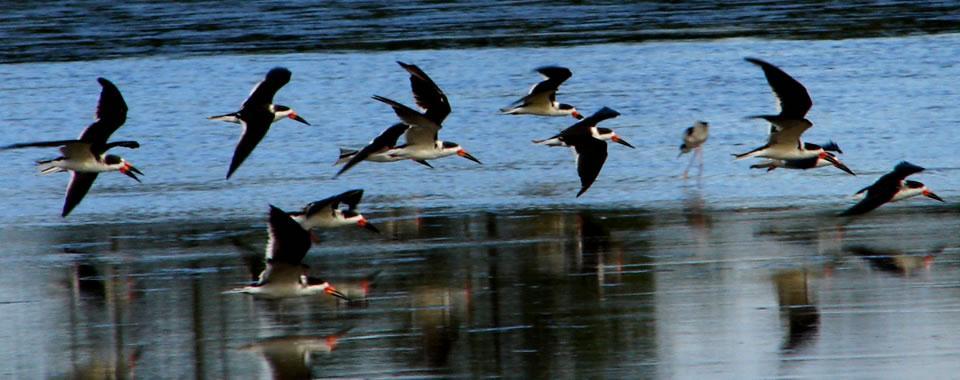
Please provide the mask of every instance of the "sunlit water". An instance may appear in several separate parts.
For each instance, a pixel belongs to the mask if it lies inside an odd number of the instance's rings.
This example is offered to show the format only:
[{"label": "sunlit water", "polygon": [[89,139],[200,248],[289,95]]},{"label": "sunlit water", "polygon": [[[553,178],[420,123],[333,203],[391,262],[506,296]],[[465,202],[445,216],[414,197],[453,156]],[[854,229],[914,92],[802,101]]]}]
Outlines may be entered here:
[{"label": "sunlit water", "polygon": [[[0,65],[0,144],[73,138],[92,120],[101,76],[116,82],[131,109],[127,123],[113,138],[141,141],[140,150],[115,150],[145,172],[143,185],[115,173],[106,173],[68,219],[59,218],[67,175],[38,176],[33,161],[56,156],[55,149],[0,151],[0,318],[0,374],[15,378],[106,376],[241,378],[330,376],[677,377],[949,377],[957,372],[960,273],[957,207],[960,183],[953,130],[959,123],[960,34],[923,35],[956,16],[901,4],[899,9],[928,27],[910,31],[889,19],[891,38],[828,40],[762,40],[746,38],[619,43],[646,39],[609,37],[634,28],[605,24],[573,41],[501,43],[476,27],[430,51],[412,27],[391,38],[413,42],[378,41],[369,24],[343,29],[359,46],[239,53],[257,41],[247,35],[218,49],[233,28],[205,41],[202,33],[165,34],[156,51],[129,42],[119,54],[107,44],[81,44],[71,53],[12,22],[0,28],[22,46],[1,53],[8,64]],[[258,270],[264,245],[267,203],[289,209],[352,187],[367,189],[362,209],[385,233],[379,236],[352,229],[328,232],[306,259],[313,269],[364,301],[348,305],[324,298],[271,302],[221,292],[246,283]],[[406,76],[395,60],[418,64],[446,91],[454,108],[439,136],[465,146],[483,165],[455,157],[434,161],[435,170],[412,163],[364,163],[335,180],[338,146],[360,147],[396,120],[390,108],[368,98],[377,93],[413,105]],[[743,117],[776,110],[761,71],[741,58],[758,56],[779,65],[806,85],[814,100],[807,142],[837,141],[856,177],[834,170],[759,172],[729,156],[764,144],[767,125]],[[533,67],[560,63],[575,72],[559,96],[588,114],[607,105],[623,115],[606,123],[639,149],[614,145],[600,178],[581,199],[574,198],[579,185],[570,151],[530,144],[572,124],[573,119],[505,116],[496,114],[538,80]],[[233,111],[265,72],[276,65],[291,68],[294,78],[276,97],[315,125],[280,121],[229,182],[223,179],[240,130],[235,125],[205,120],[207,116]],[[904,159],[929,169],[916,176],[947,200],[947,204],[914,198],[852,221],[832,216],[854,202],[849,197]],[[682,130],[699,118],[712,124],[703,176],[680,179],[688,157],[675,158]],[[825,22],[773,37],[834,37],[845,28]],[[743,9],[719,30],[743,24],[750,12]],[[760,27],[741,34],[706,33],[705,37],[758,36]],[[392,9],[386,18],[402,26],[403,15]],[[843,35],[887,35],[876,28]],[[441,17],[444,8],[436,5],[425,17]],[[763,13],[773,20],[789,6]]]}]

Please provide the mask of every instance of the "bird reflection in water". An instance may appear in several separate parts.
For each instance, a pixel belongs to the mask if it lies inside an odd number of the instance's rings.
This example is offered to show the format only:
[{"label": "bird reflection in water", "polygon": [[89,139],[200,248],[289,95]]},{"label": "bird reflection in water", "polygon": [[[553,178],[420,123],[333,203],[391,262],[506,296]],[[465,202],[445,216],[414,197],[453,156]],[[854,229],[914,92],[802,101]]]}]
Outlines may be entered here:
[{"label": "bird reflection in water", "polygon": [[772,280],[777,290],[781,318],[785,318],[787,322],[787,334],[781,349],[786,354],[793,353],[807,344],[816,334],[819,328],[820,320],[820,315],[811,298],[810,283],[812,274],[806,269],[780,271],[774,274]]},{"label": "bird reflection in water", "polygon": [[920,270],[926,271],[930,269],[934,262],[934,254],[918,255],[908,255],[901,251],[895,250],[879,250],[864,246],[851,246],[845,248],[846,251],[860,257],[866,261],[875,269],[891,274],[899,276],[908,277]]},{"label": "bird reflection in water", "polygon": [[459,337],[461,321],[467,315],[471,294],[468,287],[462,289],[439,287],[420,287],[413,290],[411,294],[411,320],[413,327],[421,332],[422,348],[422,356],[428,366],[435,368],[446,367],[453,347]]},{"label": "bird reflection in water", "polygon": [[316,353],[328,354],[336,349],[340,339],[352,329],[347,328],[330,335],[304,336],[286,336],[267,339],[241,347],[242,351],[258,353],[262,356],[269,368],[271,379],[279,380],[294,379],[313,379],[311,357]]}]

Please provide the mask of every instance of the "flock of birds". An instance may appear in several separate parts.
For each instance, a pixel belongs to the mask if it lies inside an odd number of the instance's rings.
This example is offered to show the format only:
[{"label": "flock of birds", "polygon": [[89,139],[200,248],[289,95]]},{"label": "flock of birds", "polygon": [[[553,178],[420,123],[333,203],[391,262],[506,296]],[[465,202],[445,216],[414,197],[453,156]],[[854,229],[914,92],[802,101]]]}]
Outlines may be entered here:
[{"label": "flock of birds", "polygon": [[[289,213],[270,205],[266,267],[253,285],[235,291],[272,297],[326,294],[348,299],[328,282],[308,276],[302,261],[315,239],[311,229],[355,225],[373,231],[378,230],[356,210],[364,191],[352,190],[307,205],[302,211]],[[400,121],[386,129],[360,150],[342,148],[336,164],[344,164],[334,177],[342,175],[362,161],[391,162],[409,160],[431,167],[430,160],[456,155],[478,163],[482,163],[457,143],[438,139],[443,122],[452,110],[446,95],[434,81],[416,65],[397,62],[408,74],[415,102],[422,112],[380,95],[372,98],[391,107]],[[110,136],[125,123],[128,109],[118,88],[105,78],[97,78],[102,88],[97,108],[96,121],[85,129],[77,139],[20,143],[4,146],[0,150],[33,147],[59,147],[62,157],[38,162],[41,173],[71,172],[61,216],[65,217],[83,200],[99,173],[117,171],[138,181],[143,173],[122,157],[106,153],[114,147],[137,149],[138,141],[108,141]],[[814,124],[804,117],[812,106],[812,100],[804,86],[778,67],[757,58],[745,59],[761,68],[778,102],[779,114],[750,116],[768,121],[771,127],[767,144],[735,156],[737,160],[757,157],[766,159],[750,168],[773,170],[778,168],[803,170],[832,166],[852,175],[856,174],[836,157],[843,152],[835,142],[820,145],[802,142],[800,136]],[[583,195],[596,180],[607,157],[607,140],[635,148],[611,129],[597,126],[600,122],[620,116],[618,112],[605,106],[586,118],[574,106],[556,101],[559,86],[573,75],[568,68],[549,66],[535,70],[545,78],[529,90],[528,94],[500,111],[510,115],[570,116],[579,121],[554,136],[532,142],[539,145],[571,147],[575,153],[577,170],[582,185],[576,197]],[[240,124],[243,130],[226,175],[227,180],[235,173],[265,136],[273,122],[287,118],[309,125],[306,120],[289,107],[273,103],[274,95],[292,78],[289,70],[278,67],[269,71],[264,80],[256,85],[238,111],[208,118]],[[886,203],[921,195],[945,202],[922,183],[905,178],[925,169],[904,161],[872,184],[857,192],[863,199],[839,215],[856,215],[866,213]],[[703,146],[709,135],[709,123],[699,120],[684,131],[680,154],[694,152],[683,174],[684,179],[696,159],[703,171]],[[401,135],[406,141],[398,145]]]}]

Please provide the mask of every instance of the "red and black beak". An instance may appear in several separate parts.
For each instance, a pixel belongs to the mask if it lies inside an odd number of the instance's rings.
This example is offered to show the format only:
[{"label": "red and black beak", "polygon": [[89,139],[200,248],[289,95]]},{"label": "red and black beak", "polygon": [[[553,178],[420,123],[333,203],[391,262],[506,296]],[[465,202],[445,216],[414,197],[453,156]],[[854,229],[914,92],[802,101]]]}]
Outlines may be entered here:
[{"label": "red and black beak", "polygon": [[352,300],[344,294],[338,290],[328,282],[323,283],[324,288],[324,292],[329,295],[342,299],[349,302]]},{"label": "red and black beak", "polygon": [[379,229],[372,224],[367,220],[367,219],[363,218],[358,221],[358,226],[365,229],[379,234],[380,233]]},{"label": "red and black beak", "polygon": [[630,148],[635,149],[635,147],[633,146],[625,140],[620,137],[616,135],[611,136],[611,140],[615,142],[626,146]]},{"label": "red and black beak", "polygon": [[578,120],[582,120],[584,117],[583,115],[576,111],[573,111],[571,114],[574,118]]},{"label": "red and black beak", "polygon": [[850,174],[855,176],[856,174],[845,165],[833,156],[829,154],[826,154],[823,158],[832,164],[839,169]]},{"label": "red and black beak", "polygon": [[477,163],[482,164],[480,161],[470,154],[463,149],[460,149],[456,154],[460,156]]},{"label": "red and black beak", "polygon": [[288,119],[289,118],[307,125],[312,125],[300,116],[295,112],[293,112],[288,115]]},{"label": "red and black beak", "polygon": [[923,190],[922,195],[935,200],[946,203],[945,202],[945,201],[937,195],[931,191],[929,190]]},{"label": "red and black beak", "polygon": [[125,163],[124,166],[119,169],[121,173],[137,181],[142,183],[136,175],[136,174],[143,175],[143,173],[129,163]]}]

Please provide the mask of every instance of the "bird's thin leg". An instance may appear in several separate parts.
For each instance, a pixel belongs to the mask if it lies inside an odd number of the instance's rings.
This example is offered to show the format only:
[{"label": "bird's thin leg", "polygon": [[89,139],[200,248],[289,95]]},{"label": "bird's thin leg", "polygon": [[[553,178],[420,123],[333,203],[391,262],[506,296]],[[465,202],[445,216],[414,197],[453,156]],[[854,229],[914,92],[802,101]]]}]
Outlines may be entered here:
[{"label": "bird's thin leg", "polygon": [[703,154],[703,150],[702,146],[700,146],[696,148],[696,154],[698,158],[699,164],[699,169],[698,176],[702,176],[703,172],[704,164]]},{"label": "bird's thin leg", "polygon": [[696,151],[692,154],[689,162],[683,173],[683,179],[687,179],[688,177],[688,172],[690,168],[693,164],[696,155]]}]

